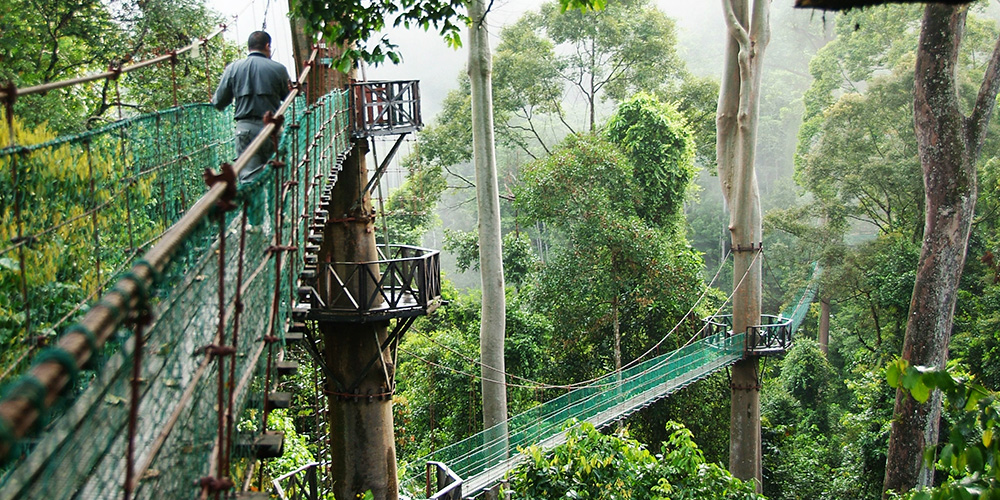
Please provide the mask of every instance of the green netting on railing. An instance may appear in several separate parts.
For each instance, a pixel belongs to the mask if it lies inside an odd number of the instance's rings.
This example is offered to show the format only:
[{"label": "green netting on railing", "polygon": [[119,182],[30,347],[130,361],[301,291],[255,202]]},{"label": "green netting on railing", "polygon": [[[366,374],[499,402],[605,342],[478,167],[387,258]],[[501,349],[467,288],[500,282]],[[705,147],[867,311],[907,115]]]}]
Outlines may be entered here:
[{"label": "green netting on railing", "polygon": [[819,284],[819,280],[822,270],[818,263],[814,263],[812,276],[807,286],[803,288],[796,300],[790,303],[786,310],[782,312],[782,316],[791,320],[791,329],[794,333],[804,320],[809,310],[811,302],[815,297]]},{"label": "green netting on railing", "polygon": [[[239,189],[237,209],[226,213],[221,224],[216,217],[207,218],[186,238],[151,293],[152,322],[145,328],[141,373],[141,398],[135,436],[135,470],[139,481],[132,498],[194,498],[202,491],[197,481],[214,473],[219,443],[217,417],[229,397],[218,401],[219,366],[234,391],[235,430],[231,470],[220,475],[239,477],[252,448],[243,445],[262,430],[266,370],[282,346],[267,337],[281,338],[295,297],[295,279],[302,265],[309,216],[317,205],[328,172],[338,167],[337,156],[349,149],[347,94],[335,91],[308,108],[302,98],[294,102],[286,117],[279,154],[287,165],[283,168],[268,168],[254,182]],[[122,327],[118,341],[106,343],[104,357],[91,371],[84,371],[73,393],[47,421],[36,439],[19,442],[17,453],[0,471],[0,499],[122,498],[125,479],[131,382],[135,347],[133,332]],[[103,182],[107,191],[135,176],[140,187],[130,195],[136,242],[154,238],[162,229],[159,220],[172,221],[204,191],[201,171],[233,158],[231,114],[196,105],[182,111],[197,117],[186,126],[180,158],[175,150],[166,162],[183,170],[158,169],[151,150],[172,147],[173,134],[156,135],[166,120],[162,114],[131,120],[147,125],[115,125],[106,139],[90,138],[91,149],[100,141],[109,141]],[[50,158],[33,156],[49,146],[37,146],[26,153],[8,154],[0,158],[26,157],[55,173],[60,167],[46,162],[64,158],[70,162],[80,147],[74,138],[52,147],[70,149]],[[97,231],[120,236],[125,230],[124,205],[101,215]],[[231,345],[238,310],[239,324],[235,356],[214,358],[206,355],[206,345]],[[117,246],[101,245],[103,273],[110,273],[110,254],[125,265],[133,255]],[[124,129],[128,173],[118,172],[113,152]],[[220,310],[220,254],[223,260],[224,339],[217,338]],[[249,223],[242,260],[239,251],[244,213]],[[236,305],[237,275],[242,262],[241,308]],[[53,245],[65,245],[67,240],[57,231],[49,232]],[[90,207],[89,190],[70,199]],[[234,379],[228,380],[229,365],[227,359],[235,361]],[[77,231],[92,232],[87,218]],[[93,234],[75,237],[86,243]],[[226,237],[223,251],[219,225]],[[134,166],[142,158],[142,168]]]},{"label": "green netting on railing", "polygon": [[[517,450],[558,438],[567,420],[589,421],[597,426],[602,426],[626,416],[734,362],[743,356],[744,334],[727,336],[716,334],[692,343],[675,351],[653,358],[623,371],[606,375],[592,385],[573,390],[511,418],[506,424],[509,439],[504,443],[501,426],[491,428],[418,459],[415,470],[403,481],[403,488],[412,492],[422,491],[424,476],[423,465],[428,461],[442,462],[466,481],[497,467],[503,468],[510,458],[517,454]],[[475,493],[463,489],[464,494]],[[502,471],[496,475],[502,478]]]},{"label": "green netting on railing", "polygon": [[[35,145],[0,150],[0,243],[0,355],[0,382],[22,372],[30,363],[33,356],[63,328],[85,312],[85,304],[92,301],[206,190],[200,171],[207,166],[214,166],[233,157],[231,118],[206,104],[194,104],[129,119],[78,135],[53,138],[43,129],[23,130],[15,120],[16,141]],[[0,144],[8,145],[10,138],[6,120],[0,120]]]}]

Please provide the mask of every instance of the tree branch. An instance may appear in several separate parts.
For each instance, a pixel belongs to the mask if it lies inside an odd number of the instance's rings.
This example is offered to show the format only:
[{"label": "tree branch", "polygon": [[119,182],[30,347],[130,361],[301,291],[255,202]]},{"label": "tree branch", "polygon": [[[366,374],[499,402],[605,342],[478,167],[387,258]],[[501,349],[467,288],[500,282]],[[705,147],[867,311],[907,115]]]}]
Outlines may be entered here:
[{"label": "tree branch", "polygon": [[562,111],[562,107],[559,102],[553,99],[553,103],[556,110],[557,115],[561,123],[573,134],[577,134],[574,128],[566,121]]},{"label": "tree branch", "polygon": [[463,176],[454,172],[450,169],[450,165],[443,168],[449,174],[459,179],[464,182],[469,186],[466,187],[475,187],[475,183],[469,180]]},{"label": "tree branch", "polygon": [[966,119],[967,147],[972,153],[973,160],[978,159],[992,113],[995,107],[995,100],[1000,88],[1000,38],[995,46],[977,97],[976,103],[970,116]]},{"label": "tree branch", "polygon": [[750,44],[749,36],[746,30],[740,23],[733,9],[731,0],[722,0],[724,12],[727,28],[733,38],[738,41],[741,47],[747,48]]}]

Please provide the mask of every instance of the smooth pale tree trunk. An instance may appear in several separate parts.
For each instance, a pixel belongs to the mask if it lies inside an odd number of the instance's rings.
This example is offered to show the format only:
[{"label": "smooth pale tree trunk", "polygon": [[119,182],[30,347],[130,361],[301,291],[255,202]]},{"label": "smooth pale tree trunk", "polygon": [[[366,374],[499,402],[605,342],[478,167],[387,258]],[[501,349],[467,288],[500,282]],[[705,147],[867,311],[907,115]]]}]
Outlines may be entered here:
[{"label": "smooth pale tree trunk", "polygon": [[478,222],[482,299],[482,312],[480,334],[482,369],[483,416],[485,429],[496,428],[492,438],[506,442],[507,405],[504,356],[505,320],[505,303],[500,218],[499,195],[495,154],[492,95],[492,57],[487,26],[485,20],[487,9],[484,0],[470,0],[469,15],[473,21],[469,31],[469,54],[468,71],[471,87],[473,143],[473,161],[475,169],[478,209]]},{"label": "smooth pale tree trunk", "polygon": [[[956,66],[968,7],[929,3],[925,8],[916,62],[914,96],[915,127],[925,187],[925,220],[924,235],[901,357],[911,364],[943,368],[946,363],[957,291],[962,270],[977,196],[977,178],[976,165],[1000,84],[1000,40],[996,45],[971,115],[966,118],[960,110],[956,82]],[[922,464],[925,447],[937,444],[942,395],[937,390],[927,402],[919,403],[901,391],[897,391],[888,451],[884,490],[904,491],[933,483],[933,471]]]},{"label": "smooth pale tree trunk", "polygon": [[[733,332],[745,332],[748,326],[760,324],[761,302],[761,261],[759,254],[762,235],[759,194],[754,164],[763,53],[769,39],[769,0],[758,0],[749,5],[750,0],[723,0],[724,15],[727,27],[727,39],[724,70],[717,115],[717,151],[719,176],[730,213],[729,227],[734,257]],[[741,479],[755,481],[758,492],[761,487],[761,451],[759,385],[759,364],[756,357],[748,356],[733,366],[731,388],[730,473]]]}]

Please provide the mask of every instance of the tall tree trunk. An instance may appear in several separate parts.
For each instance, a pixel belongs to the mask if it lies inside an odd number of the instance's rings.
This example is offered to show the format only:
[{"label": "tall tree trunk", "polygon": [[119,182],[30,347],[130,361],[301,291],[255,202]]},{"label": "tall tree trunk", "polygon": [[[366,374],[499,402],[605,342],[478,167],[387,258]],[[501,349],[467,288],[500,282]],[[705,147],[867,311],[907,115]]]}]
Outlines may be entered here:
[{"label": "tall tree trunk", "polygon": [[[960,112],[956,81],[956,66],[968,7],[939,4],[927,4],[923,18],[915,71],[914,103],[915,125],[925,188],[925,223],[923,240],[901,357],[911,364],[943,368],[946,361],[957,291],[963,267],[977,194],[976,164],[1000,84],[1000,40],[996,45],[971,115],[967,118]],[[927,402],[919,403],[901,391],[897,391],[888,451],[884,490],[904,491],[933,483],[933,471],[923,466],[923,449],[937,443],[941,403],[941,394],[937,390]]]},{"label": "tall tree trunk", "polygon": [[506,436],[507,405],[504,354],[505,322],[505,304],[498,183],[495,155],[491,75],[492,71],[492,58],[486,21],[487,10],[485,0],[470,0],[469,15],[473,21],[469,31],[469,59],[468,70],[471,86],[473,142],[473,159],[476,176],[480,262],[482,289],[482,312],[480,334],[484,428],[498,427],[495,439]]},{"label": "tall tree trunk", "polygon": [[[391,356],[379,349],[387,337],[386,323],[338,323],[322,321],[319,326],[324,338],[326,363],[333,375],[327,382],[328,399],[333,483],[335,497],[352,499],[370,489],[376,500],[396,500],[398,496],[396,459],[391,397],[382,396],[369,398],[364,395],[384,395],[391,392],[391,387],[387,387],[387,375],[393,372]],[[331,193],[330,217],[345,221],[327,223],[319,255],[321,262],[370,262],[378,260],[372,220],[372,207],[370,197],[365,191],[360,204],[357,197],[364,189],[368,176],[365,159],[368,148],[367,140],[358,140],[345,162]],[[354,276],[346,285],[354,297],[368,295],[376,283],[361,273],[352,273],[350,266],[337,266],[335,270],[342,277]],[[321,273],[319,287],[327,304],[352,307],[337,285]],[[360,378],[354,395],[344,395],[347,388]],[[378,361],[365,373],[366,365],[372,358]],[[378,275],[377,265],[373,265],[372,273]]]},{"label": "tall tree trunk", "polygon": [[[335,497],[349,499],[370,489],[376,500],[396,500],[398,496],[397,470],[391,397],[384,397],[392,390],[387,385],[387,374],[392,374],[394,368],[388,352],[380,353],[380,347],[387,337],[386,324],[323,322],[318,323],[325,345],[324,357],[333,377],[326,380],[330,448],[332,462],[330,468]],[[366,192],[358,199],[369,178],[365,159],[369,143],[365,139],[356,141],[331,192],[330,217],[344,221],[327,223],[318,257],[320,262],[370,262],[378,260],[370,195]],[[349,81],[356,75],[342,73],[321,66],[314,69],[308,90],[310,102],[334,89],[349,90]],[[336,283],[332,283],[327,273],[319,273],[318,290],[326,304],[351,307]],[[308,58],[312,48],[312,40],[298,22],[292,24],[296,27],[293,33],[296,59]],[[361,289],[372,290],[376,283],[355,273],[347,285],[353,296],[362,296]],[[384,395],[374,398],[343,396],[344,389],[359,379],[372,359],[378,360],[358,383],[355,395]],[[343,266],[335,270],[342,277],[352,276],[351,270]],[[333,57],[339,56],[340,46],[331,46],[326,52]],[[376,265],[371,270],[376,277],[379,271]]]},{"label": "tall tree trunk", "polygon": [[[762,239],[759,194],[754,164],[763,53],[769,38],[769,0],[755,0],[750,10],[749,0],[722,0],[728,36],[725,55],[725,64],[717,114],[717,149],[719,176],[730,213],[729,229],[734,251],[733,332],[745,332],[749,326],[760,324],[761,298],[761,261],[757,257]],[[754,480],[759,492],[761,485],[761,452],[758,362],[757,357],[747,356],[736,364],[732,370],[731,393],[730,470],[733,475],[744,480]]]}]

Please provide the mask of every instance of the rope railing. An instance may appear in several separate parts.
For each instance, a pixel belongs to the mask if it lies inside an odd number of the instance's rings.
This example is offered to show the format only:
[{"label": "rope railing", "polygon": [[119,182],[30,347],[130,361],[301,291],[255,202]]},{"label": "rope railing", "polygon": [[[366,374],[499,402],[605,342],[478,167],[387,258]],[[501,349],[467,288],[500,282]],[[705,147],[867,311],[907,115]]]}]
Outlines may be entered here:
[{"label": "rope railing", "polygon": [[0,91],[0,100],[8,100],[24,95],[39,94],[84,83],[106,79],[117,79],[123,74],[141,69],[161,63],[175,60],[177,56],[191,51],[200,46],[205,46],[207,42],[226,31],[226,25],[221,25],[208,35],[184,47],[154,58],[110,69],[104,72],[22,88],[18,88],[11,84]]},{"label": "rope railing", "polygon": [[[77,323],[67,328],[54,347],[43,350],[27,373],[9,386],[0,400],[0,455],[9,466],[0,468],[0,499],[26,491],[60,499],[69,491],[104,498],[133,495],[137,498],[193,496],[192,488],[199,488],[203,498],[213,497],[233,485],[227,481],[233,459],[252,460],[254,453],[241,436],[265,428],[266,412],[262,396],[248,406],[249,394],[269,385],[270,368],[288,313],[293,281],[306,234],[297,230],[299,220],[315,208],[314,194],[339,155],[322,156],[318,151],[344,152],[349,146],[347,93],[338,92],[319,99],[316,105],[307,109],[299,96],[312,64],[302,70],[299,83],[248,149],[183,213]],[[280,123],[286,116],[284,143],[292,158],[275,160],[265,172],[272,173],[236,190],[235,179],[264,140],[277,140]],[[138,322],[131,332],[145,331],[143,340],[120,327],[128,321],[138,321],[149,310],[148,322]],[[226,235],[239,234],[238,251],[226,244]],[[220,205],[235,203],[243,210],[226,215]],[[218,426],[201,426],[202,419],[218,414]],[[62,415],[41,435],[39,423],[51,421],[52,415]],[[120,464],[128,448],[132,448],[127,471]],[[130,381],[142,381],[130,390],[126,388]],[[132,419],[126,407],[137,408]],[[135,368],[142,376],[128,375]]]}]

